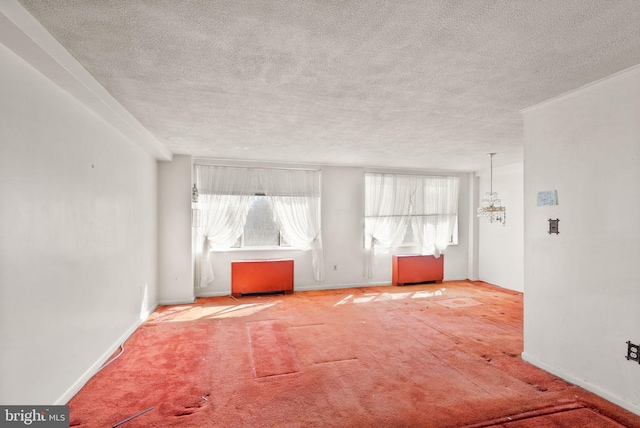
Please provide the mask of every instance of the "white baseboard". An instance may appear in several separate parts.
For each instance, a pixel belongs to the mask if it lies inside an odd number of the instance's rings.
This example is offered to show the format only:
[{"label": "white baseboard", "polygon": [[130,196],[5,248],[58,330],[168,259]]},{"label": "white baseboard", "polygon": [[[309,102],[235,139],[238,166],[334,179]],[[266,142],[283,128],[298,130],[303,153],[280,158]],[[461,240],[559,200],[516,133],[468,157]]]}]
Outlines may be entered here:
[{"label": "white baseboard", "polygon": [[[341,284],[334,284],[330,285],[324,284],[313,285],[299,286],[294,286],[294,292],[311,291],[334,289],[355,288],[359,288],[373,286],[381,286],[390,285],[390,282],[382,282],[378,283],[371,283],[365,284],[361,283]],[[198,293],[196,297],[218,297],[229,296],[231,293],[230,289],[229,291],[218,291],[214,292]]]},{"label": "white baseboard", "polygon": [[[373,286],[381,286],[390,285],[389,282],[383,282],[379,283],[371,283],[365,284],[361,283],[345,284],[334,284],[330,285],[324,284],[301,286],[294,286],[294,292],[312,291],[333,289],[354,288],[359,288]],[[229,291],[218,291],[214,292],[198,293],[196,297],[218,297],[229,296],[231,293],[230,289]]]},{"label": "white baseboard", "polygon": [[141,314],[140,319],[133,323],[117,341],[109,347],[95,363],[59,398],[54,403],[54,405],[66,405],[69,401],[99,370],[107,361],[109,357],[115,353],[116,351],[157,308],[157,305],[155,305],[146,311],[146,314]]},{"label": "white baseboard", "polygon": [[361,283],[335,284],[328,285],[328,284],[309,285],[305,286],[299,286],[295,287],[294,291],[311,291],[324,290],[335,289],[354,288],[358,288],[378,286],[387,286],[392,285],[387,280],[386,282],[366,283]]},{"label": "white baseboard", "polygon": [[158,308],[159,304],[156,304],[150,308],[148,308],[146,312],[142,314],[141,314],[139,326],[141,324],[153,314],[157,308]]},{"label": "white baseboard", "polygon": [[[336,289],[353,288],[373,287],[382,286],[390,286],[391,284],[388,280],[383,282],[365,283],[360,282],[356,283],[338,284],[324,284],[320,283],[316,285],[294,286],[294,292],[301,291],[312,291]],[[227,291],[222,291],[199,293],[198,292],[196,297],[216,297],[227,296],[231,294],[231,290]],[[466,280],[466,278],[462,279],[446,279],[443,281],[459,281]],[[165,302],[161,302],[161,306],[165,304]]]},{"label": "white baseboard", "polygon": [[229,291],[221,291],[213,292],[201,293],[197,293],[196,297],[203,297],[201,298],[210,297],[218,297],[229,296],[231,293],[230,289]]},{"label": "white baseboard", "polygon": [[195,301],[195,297],[191,300],[176,299],[174,300],[162,300],[158,302],[158,306],[167,306],[178,305],[193,304]]},{"label": "white baseboard", "polygon": [[535,357],[524,352],[522,352],[521,356],[523,360],[552,374],[599,396],[635,414],[640,415],[640,406],[639,404],[627,401],[607,390],[601,388],[596,385],[590,383],[586,380],[578,378],[571,374],[566,372]]},{"label": "white baseboard", "polygon": [[443,277],[443,282],[452,281],[465,281],[470,280],[469,278],[465,277],[461,277],[457,278],[453,277],[445,277],[444,279]]}]

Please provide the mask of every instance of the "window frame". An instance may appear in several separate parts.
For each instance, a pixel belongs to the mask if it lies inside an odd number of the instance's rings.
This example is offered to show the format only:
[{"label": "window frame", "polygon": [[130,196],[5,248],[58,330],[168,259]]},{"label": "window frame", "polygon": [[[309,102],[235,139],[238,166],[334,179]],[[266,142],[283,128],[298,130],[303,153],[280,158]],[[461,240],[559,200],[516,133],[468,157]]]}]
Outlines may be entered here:
[{"label": "window frame", "polygon": [[[374,175],[378,174],[385,175],[410,176],[414,176],[422,178],[430,178],[434,177],[441,178],[453,178],[456,176],[446,175],[448,176],[415,174],[407,174],[392,172],[365,171],[364,175],[365,179],[365,199],[366,197],[366,178],[368,174]],[[448,246],[457,246],[459,243],[459,212],[456,216],[451,236],[449,240]],[[420,243],[415,241],[411,242],[407,242],[403,241],[397,248],[412,248],[421,247]],[[366,248],[366,226],[363,221],[363,235],[365,239],[363,239],[363,247]],[[411,218],[415,216],[415,214],[402,215],[402,217],[407,217],[411,223]],[[365,219],[368,217],[377,217],[379,216],[367,215],[365,211]],[[409,228],[411,228],[411,224],[409,224],[404,239],[409,232]]]},{"label": "window frame", "polygon": [[[285,250],[294,251],[301,251],[288,244],[283,244],[283,242],[286,242],[280,230],[278,228],[278,237],[279,245],[265,245],[245,246],[244,242],[245,240],[245,232],[238,238],[237,244],[229,248],[225,249],[221,249],[209,250],[212,252],[227,252],[250,251],[281,251]],[[266,197],[266,193],[255,193],[253,197],[255,198],[260,197]],[[272,216],[272,214],[269,207],[270,212]]]},{"label": "window frame", "polygon": [[[456,220],[454,226],[449,242],[448,246],[454,246],[458,245],[459,238],[458,233],[458,228],[459,216],[456,216]],[[419,247],[420,245],[417,241],[412,241],[408,242],[404,241],[397,247],[400,248]],[[407,235],[411,227],[410,224],[407,229]],[[406,240],[406,234],[405,237]]]}]

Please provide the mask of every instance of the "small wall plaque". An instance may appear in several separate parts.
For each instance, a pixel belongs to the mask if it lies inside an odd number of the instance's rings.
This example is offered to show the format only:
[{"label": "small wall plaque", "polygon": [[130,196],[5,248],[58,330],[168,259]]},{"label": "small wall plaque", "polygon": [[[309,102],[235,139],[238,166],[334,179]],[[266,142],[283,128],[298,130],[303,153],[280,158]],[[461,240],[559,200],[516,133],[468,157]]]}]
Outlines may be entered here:
[{"label": "small wall plaque", "polygon": [[548,233],[550,234],[555,233],[555,234],[559,234],[558,226],[559,220],[560,219],[549,219],[549,229]]},{"label": "small wall plaque", "polygon": [[557,205],[557,190],[551,190],[549,191],[542,191],[538,192],[537,199],[537,206],[550,206]]}]

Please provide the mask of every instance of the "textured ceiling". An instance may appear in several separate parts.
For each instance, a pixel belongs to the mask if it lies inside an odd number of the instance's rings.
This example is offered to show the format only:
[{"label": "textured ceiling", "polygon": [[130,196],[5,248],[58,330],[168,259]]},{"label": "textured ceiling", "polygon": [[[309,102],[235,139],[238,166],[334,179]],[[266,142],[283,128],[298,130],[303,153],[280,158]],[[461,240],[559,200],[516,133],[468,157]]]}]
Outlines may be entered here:
[{"label": "textured ceiling", "polygon": [[498,166],[522,161],[522,120],[520,110],[640,63],[640,0],[503,0],[342,1],[156,0],[18,0],[136,119],[173,153],[215,158],[466,171],[486,169],[489,151],[499,153],[494,162]]}]

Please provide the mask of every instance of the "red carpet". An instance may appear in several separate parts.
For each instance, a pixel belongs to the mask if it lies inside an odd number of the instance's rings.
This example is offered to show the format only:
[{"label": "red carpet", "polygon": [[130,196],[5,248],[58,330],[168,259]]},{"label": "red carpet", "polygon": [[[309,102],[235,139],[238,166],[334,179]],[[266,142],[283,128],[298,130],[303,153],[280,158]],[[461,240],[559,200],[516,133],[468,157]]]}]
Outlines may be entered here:
[{"label": "red carpet", "polygon": [[469,425],[463,428],[482,428],[495,427],[518,428],[558,427],[605,428],[619,428],[624,426],[590,409],[585,408],[575,404],[570,405],[560,406],[548,409],[539,409],[535,411],[498,419],[477,424]]},{"label": "red carpet", "polygon": [[[209,338],[214,332],[213,326],[203,323],[193,324],[186,330],[184,326],[169,323],[155,324],[148,323],[139,328],[126,344],[122,356],[95,375],[71,401],[70,426],[103,427],[110,426],[150,407],[155,408],[139,417],[139,421],[150,420],[167,420],[178,421],[183,417],[197,413],[210,395],[212,380],[207,369],[211,364]],[[121,427],[142,426],[128,423]]]},{"label": "red carpet", "polygon": [[462,281],[401,287],[379,287],[294,293],[290,295],[246,296],[238,300],[228,297],[200,299],[196,304],[161,308],[126,342],[123,356],[95,376],[70,402],[72,427],[110,426],[151,407],[155,408],[125,423],[121,427],[502,427],[640,427],[639,417],[522,361],[522,294]]},{"label": "red carpet", "polygon": [[299,371],[296,357],[294,349],[289,344],[286,332],[281,324],[270,321],[255,322],[247,323],[252,362],[255,375],[257,378],[279,375],[295,373]]}]

